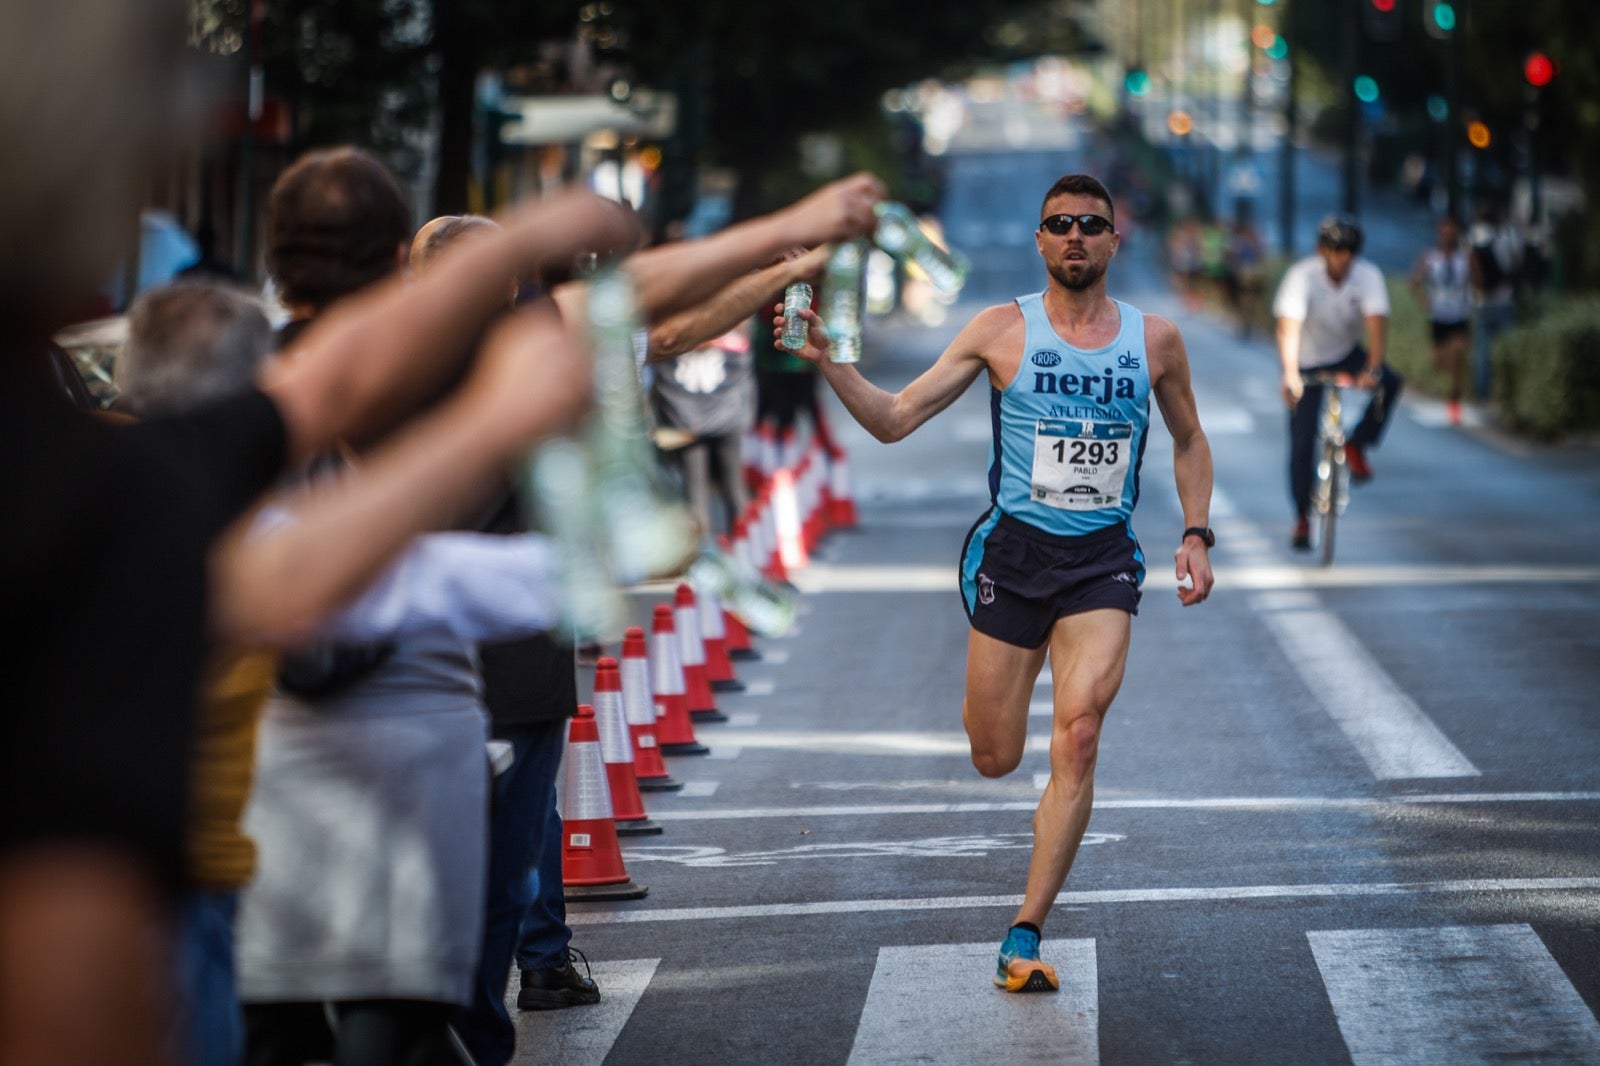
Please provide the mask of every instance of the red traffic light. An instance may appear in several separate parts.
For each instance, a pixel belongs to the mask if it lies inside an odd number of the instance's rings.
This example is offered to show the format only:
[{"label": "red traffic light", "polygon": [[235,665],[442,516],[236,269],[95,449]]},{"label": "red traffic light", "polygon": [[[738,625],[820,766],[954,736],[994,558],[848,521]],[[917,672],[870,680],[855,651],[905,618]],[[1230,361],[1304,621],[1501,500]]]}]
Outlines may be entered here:
[{"label": "red traffic light", "polygon": [[1533,52],[1526,58],[1523,69],[1525,78],[1529,85],[1540,88],[1547,86],[1555,76],[1556,67],[1553,61],[1545,54],[1541,52]]},{"label": "red traffic light", "polygon": [[1397,0],[1370,0],[1372,7],[1378,11],[1386,14],[1395,11]]}]

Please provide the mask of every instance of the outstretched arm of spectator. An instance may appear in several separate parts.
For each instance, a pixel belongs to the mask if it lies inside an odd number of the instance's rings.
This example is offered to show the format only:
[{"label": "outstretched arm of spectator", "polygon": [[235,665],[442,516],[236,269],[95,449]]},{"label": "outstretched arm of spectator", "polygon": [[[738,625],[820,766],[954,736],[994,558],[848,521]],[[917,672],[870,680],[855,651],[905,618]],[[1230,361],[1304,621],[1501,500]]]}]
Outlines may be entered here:
[{"label": "outstretched arm of spectator", "polygon": [[547,305],[510,315],[491,330],[470,376],[449,398],[374,449],[353,475],[305,496],[293,509],[295,520],[267,533],[251,533],[252,516],[238,522],[212,551],[214,635],[226,646],[291,646],[310,635],[325,614],[363,591],[418,533],[457,522],[503,492],[508,473],[540,441],[569,427],[588,404],[590,380],[589,357],[570,337]]},{"label": "outstretched arm of spectator", "polygon": [[633,246],[637,226],[630,212],[589,193],[569,192],[543,198],[506,216],[500,232],[470,242],[437,269],[414,281],[399,278],[376,285],[334,305],[286,352],[263,371],[261,386],[277,405],[287,425],[290,461],[307,459],[342,439],[362,444],[382,435],[454,382],[472,353],[472,344],[493,316],[505,310],[507,278],[532,275],[552,265],[569,263],[579,251]]},{"label": "outstretched arm of spectator", "polygon": [[737,279],[699,305],[671,316],[650,328],[648,360],[652,361],[669,358],[694,349],[738,326],[770,304],[776,295],[794,282],[813,280],[824,268],[832,245],[823,245],[793,256],[787,256],[777,263]]},{"label": "outstretched arm of spectator", "polygon": [[[648,325],[705,302],[735,278],[766,266],[791,248],[808,248],[870,233],[877,223],[873,207],[885,194],[883,183],[871,173],[861,172],[828,184],[785,208],[729,227],[711,236],[659,245],[630,255],[624,262],[632,279],[640,315]],[[574,322],[581,319],[586,288],[580,281],[559,286],[555,293],[565,315]]]}]

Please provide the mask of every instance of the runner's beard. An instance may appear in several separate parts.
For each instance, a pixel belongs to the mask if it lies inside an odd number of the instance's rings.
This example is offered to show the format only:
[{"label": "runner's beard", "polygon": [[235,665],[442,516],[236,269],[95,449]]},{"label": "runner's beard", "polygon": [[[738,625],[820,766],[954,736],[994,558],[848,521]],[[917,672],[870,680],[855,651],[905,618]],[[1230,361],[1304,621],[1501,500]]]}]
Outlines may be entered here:
[{"label": "runner's beard", "polygon": [[[1056,282],[1069,291],[1084,291],[1095,285],[1106,273],[1107,263],[1096,263],[1091,258],[1069,263],[1054,262],[1047,265],[1048,272]],[[1077,270],[1069,269],[1076,264],[1082,267]]]}]

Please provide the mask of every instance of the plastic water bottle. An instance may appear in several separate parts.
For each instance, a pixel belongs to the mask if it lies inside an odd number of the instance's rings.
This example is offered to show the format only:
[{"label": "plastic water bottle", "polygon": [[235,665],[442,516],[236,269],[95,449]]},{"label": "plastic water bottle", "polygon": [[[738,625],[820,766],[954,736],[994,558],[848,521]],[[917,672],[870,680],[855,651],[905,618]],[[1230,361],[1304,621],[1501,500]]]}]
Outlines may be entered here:
[{"label": "plastic water bottle", "polygon": [[824,292],[825,311],[823,315],[831,341],[830,360],[835,363],[855,363],[859,361],[861,349],[861,285],[866,253],[865,241],[857,240],[839,244],[831,255],[825,271]]},{"label": "plastic water bottle", "polygon": [[576,643],[611,640],[626,620],[626,605],[603,553],[604,543],[598,534],[602,527],[589,455],[584,445],[572,437],[561,437],[541,445],[525,464],[523,475],[535,522],[550,538],[558,557],[561,598],[559,634]]},{"label": "plastic water bottle", "polygon": [[688,570],[686,575],[695,589],[711,589],[727,609],[734,614],[755,634],[765,637],[779,637],[789,632],[797,617],[797,605],[793,594],[772,583],[742,560],[723,551],[713,542],[707,541],[702,546],[699,554]]},{"label": "plastic water bottle", "polygon": [[795,282],[785,290],[784,301],[784,320],[781,338],[782,345],[789,350],[800,350],[805,346],[809,332],[809,323],[801,317],[799,312],[810,307],[813,297],[813,288],[805,282]]},{"label": "plastic water bottle", "polygon": [[679,572],[695,548],[694,523],[684,502],[666,490],[649,439],[634,343],[639,327],[631,280],[621,270],[607,269],[595,273],[589,280],[587,327],[594,363],[595,409],[589,421],[586,441],[595,471],[598,500],[615,575],[624,584]]},{"label": "plastic water bottle", "polygon": [[880,248],[904,263],[914,263],[940,293],[951,298],[960,292],[970,268],[967,259],[957,251],[945,248],[936,243],[906,206],[898,202],[880,201],[873,207],[878,220],[874,238]]}]

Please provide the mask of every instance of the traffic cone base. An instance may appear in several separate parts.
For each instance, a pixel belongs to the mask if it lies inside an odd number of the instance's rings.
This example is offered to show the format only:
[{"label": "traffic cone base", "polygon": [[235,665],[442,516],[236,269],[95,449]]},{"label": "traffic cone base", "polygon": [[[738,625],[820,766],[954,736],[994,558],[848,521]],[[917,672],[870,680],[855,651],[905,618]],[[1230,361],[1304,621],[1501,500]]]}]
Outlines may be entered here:
[{"label": "traffic cone base", "polygon": [[615,819],[615,827],[619,836],[635,836],[660,834],[665,831],[661,825],[647,818],[639,819]]},{"label": "traffic cone base", "polygon": [[602,902],[632,900],[643,898],[647,895],[648,888],[630,880],[621,884],[597,886],[577,886],[570,884],[563,884],[563,897],[566,902]]},{"label": "traffic cone base", "polygon": [[663,754],[672,756],[689,755],[706,755],[710,753],[711,749],[705,745],[692,741],[686,742],[664,743],[660,746]]},{"label": "traffic cone base", "polygon": [[741,692],[746,691],[746,687],[744,683],[735,678],[734,679],[716,680],[710,682],[711,689],[716,692]]},{"label": "traffic cone base", "polygon": [[682,790],[685,784],[668,775],[660,778],[640,779],[638,783],[641,792],[670,792]]}]

